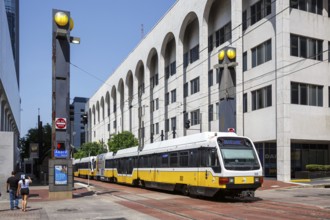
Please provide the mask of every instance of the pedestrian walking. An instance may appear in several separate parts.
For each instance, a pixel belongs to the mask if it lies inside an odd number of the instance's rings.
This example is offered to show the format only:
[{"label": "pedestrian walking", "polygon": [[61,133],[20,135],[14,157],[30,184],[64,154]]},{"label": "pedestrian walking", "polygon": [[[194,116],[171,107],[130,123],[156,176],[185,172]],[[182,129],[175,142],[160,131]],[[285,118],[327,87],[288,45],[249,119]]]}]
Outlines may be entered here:
[{"label": "pedestrian walking", "polygon": [[10,201],[10,209],[13,210],[15,209],[13,208],[19,209],[18,205],[19,201],[19,198],[17,194],[17,191],[19,179],[15,177],[15,171],[12,171],[11,175],[12,176],[7,179],[7,193],[9,193]]},{"label": "pedestrian walking", "polygon": [[30,177],[28,175],[27,180],[25,177],[20,180],[19,179],[18,186],[17,195],[18,197],[19,193],[21,194],[22,198],[22,211],[26,211],[28,197],[29,195],[29,184],[33,182],[32,181]]}]

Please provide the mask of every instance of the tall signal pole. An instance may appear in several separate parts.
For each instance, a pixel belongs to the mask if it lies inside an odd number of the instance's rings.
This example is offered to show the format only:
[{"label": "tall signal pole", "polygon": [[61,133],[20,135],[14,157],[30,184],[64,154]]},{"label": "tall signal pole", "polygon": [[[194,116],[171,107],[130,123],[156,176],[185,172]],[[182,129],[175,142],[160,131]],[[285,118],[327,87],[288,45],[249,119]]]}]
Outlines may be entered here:
[{"label": "tall signal pole", "polygon": [[52,14],[52,92],[52,158],[49,162],[49,199],[61,199],[72,198],[73,175],[72,174],[72,160],[70,157],[70,126],[68,126],[69,121],[70,91],[70,44],[75,39],[79,39],[70,36],[70,32],[73,28],[73,21],[70,17],[70,12],[61,10],[53,9]]}]

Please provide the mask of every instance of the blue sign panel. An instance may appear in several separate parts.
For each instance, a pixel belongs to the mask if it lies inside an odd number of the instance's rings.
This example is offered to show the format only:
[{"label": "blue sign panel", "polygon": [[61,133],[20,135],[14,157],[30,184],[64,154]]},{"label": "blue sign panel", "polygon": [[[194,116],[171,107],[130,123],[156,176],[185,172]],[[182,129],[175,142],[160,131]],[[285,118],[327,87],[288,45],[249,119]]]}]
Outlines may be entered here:
[{"label": "blue sign panel", "polygon": [[54,157],[57,158],[67,158],[68,154],[68,151],[67,150],[61,151],[63,150],[60,151],[58,150],[54,150]]},{"label": "blue sign panel", "polygon": [[68,175],[67,166],[65,165],[55,165],[55,173],[54,171],[55,177],[55,185],[67,185],[68,181]]}]

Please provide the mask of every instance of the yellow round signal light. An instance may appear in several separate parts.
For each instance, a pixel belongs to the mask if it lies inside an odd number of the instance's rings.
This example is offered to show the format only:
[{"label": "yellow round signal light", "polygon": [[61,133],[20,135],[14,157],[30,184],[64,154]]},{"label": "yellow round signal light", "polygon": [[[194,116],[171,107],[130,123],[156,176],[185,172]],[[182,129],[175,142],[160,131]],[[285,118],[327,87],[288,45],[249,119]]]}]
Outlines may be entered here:
[{"label": "yellow round signal light", "polygon": [[225,52],[224,50],[221,50],[218,55],[218,59],[221,61],[223,61],[224,60]]},{"label": "yellow round signal light", "polygon": [[227,52],[227,57],[232,60],[233,59],[236,57],[236,51],[233,49],[228,49]]},{"label": "yellow round signal light", "polygon": [[57,25],[62,26],[64,26],[68,24],[69,20],[69,19],[66,13],[62,12],[57,12],[54,17],[54,19]]},{"label": "yellow round signal light", "polygon": [[70,16],[70,32],[74,27],[74,22],[72,18]]}]

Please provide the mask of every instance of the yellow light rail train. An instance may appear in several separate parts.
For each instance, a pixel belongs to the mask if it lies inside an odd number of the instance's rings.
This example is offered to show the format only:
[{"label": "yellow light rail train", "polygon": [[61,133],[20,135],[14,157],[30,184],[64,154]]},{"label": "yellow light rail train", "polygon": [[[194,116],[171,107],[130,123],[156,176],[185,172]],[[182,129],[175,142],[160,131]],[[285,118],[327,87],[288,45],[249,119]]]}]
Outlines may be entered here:
[{"label": "yellow light rail train", "polygon": [[[135,147],[120,150],[116,153],[110,152],[94,157],[80,159],[73,162],[75,172],[74,176],[86,177],[89,172],[91,177],[99,180],[165,190],[172,191],[179,191],[186,195],[200,195],[209,197],[220,196],[233,196],[254,197],[254,193],[256,189],[262,186],[263,180],[263,170],[255,148],[252,141],[249,138],[240,136],[232,132],[206,132],[202,133],[159,142],[148,144],[140,151]],[[87,168],[90,171],[86,171],[86,161],[91,163]],[[84,166],[80,165],[84,162]]]}]

